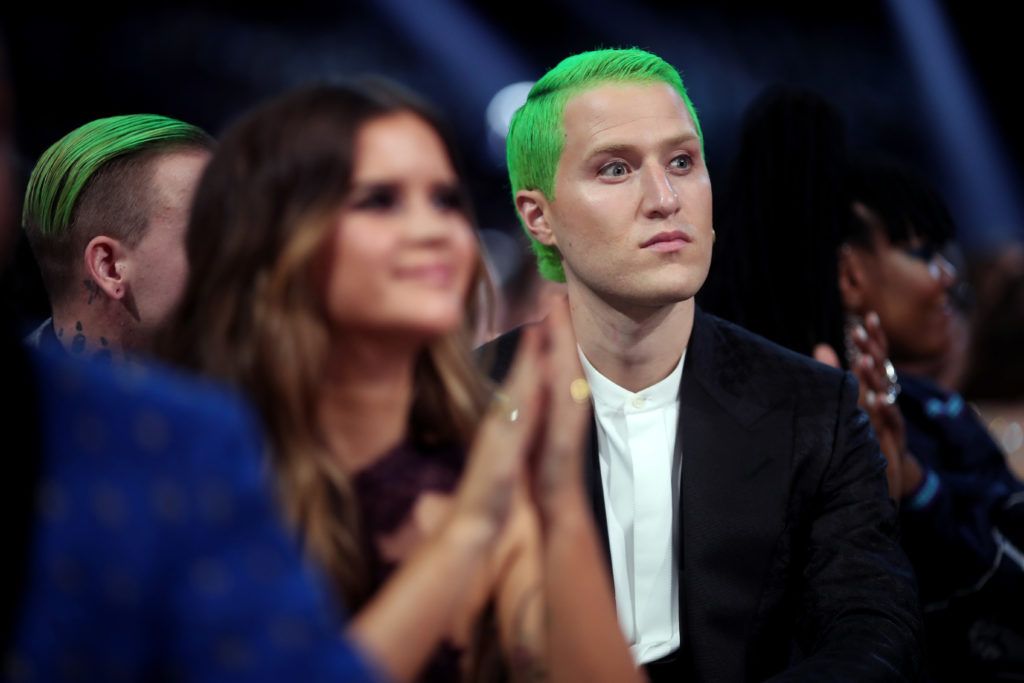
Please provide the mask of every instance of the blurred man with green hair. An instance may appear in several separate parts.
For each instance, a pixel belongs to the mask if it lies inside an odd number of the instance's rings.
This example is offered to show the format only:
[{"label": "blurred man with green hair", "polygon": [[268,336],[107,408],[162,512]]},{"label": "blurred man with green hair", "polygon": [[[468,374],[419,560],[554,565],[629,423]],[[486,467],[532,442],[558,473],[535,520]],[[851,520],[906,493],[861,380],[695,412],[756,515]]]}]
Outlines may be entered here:
[{"label": "blurred man with green hair", "polygon": [[[596,50],[567,58],[540,78],[512,120],[507,140],[508,167],[515,206],[535,252],[541,275],[566,284],[581,361],[594,404],[594,431],[585,474],[596,520],[605,529],[610,570],[620,621],[637,663],[645,666],[651,681],[911,681],[920,669],[920,619],[913,576],[895,537],[895,512],[886,490],[885,464],[866,415],[857,407],[858,387],[852,376],[789,352],[738,327],[701,312],[693,300],[709,273],[714,239],[711,187],[698,115],[676,69],[649,51]],[[504,375],[518,336],[516,330],[494,341],[495,377]],[[585,396],[582,377],[565,390]]]},{"label": "blurred man with green hair", "polygon": [[[0,431],[4,439],[5,469],[0,485],[0,532],[3,536],[5,579],[0,587],[0,650],[3,654],[2,681],[203,681],[380,683],[383,669],[343,636],[347,627],[323,576],[305,561],[299,542],[286,529],[273,496],[273,484],[264,456],[262,433],[251,409],[229,390],[151,366],[143,374],[119,364],[80,362],[61,351],[27,348],[17,336],[12,315],[0,305],[0,376],[10,400],[0,412]],[[8,266],[15,223],[10,183],[12,155],[0,153],[0,273]],[[0,152],[11,152],[11,107],[3,46],[0,40]],[[213,570],[215,585],[196,577]]]},{"label": "blurred man with green hair", "polygon": [[97,119],[74,130],[46,149],[30,176],[21,219],[50,298],[53,316],[28,337],[29,345],[59,345],[72,354],[117,357],[148,349],[154,333],[175,306],[188,274],[184,241],[192,195],[214,147],[213,138],[193,125],[160,115],[136,114]]}]

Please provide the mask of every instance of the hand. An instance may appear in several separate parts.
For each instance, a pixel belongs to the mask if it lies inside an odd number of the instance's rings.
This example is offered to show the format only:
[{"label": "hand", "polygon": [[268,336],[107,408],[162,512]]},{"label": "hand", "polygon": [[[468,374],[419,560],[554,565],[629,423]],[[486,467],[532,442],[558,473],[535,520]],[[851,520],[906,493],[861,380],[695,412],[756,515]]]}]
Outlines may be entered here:
[{"label": "hand", "polygon": [[543,359],[544,330],[538,325],[524,330],[507,380],[497,392],[471,446],[465,470],[456,491],[454,510],[449,523],[471,530],[472,537],[489,545],[496,541],[511,511],[515,488],[522,475],[529,450],[536,439],[540,419],[545,366]]},{"label": "hand", "polygon": [[531,458],[530,479],[534,500],[544,525],[558,518],[559,513],[586,509],[586,496],[583,486],[583,456],[590,414],[590,392],[581,367],[567,301],[564,296],[554,298],[550,303],[548,316],[544,322],[546,346],[543,358],[545,381],[542,403],[544,407],[541,434]]},{"label": "hand", "polygon": [[917,488],[920,481],[920,468],[914,457],[907,453],[904,421],[895,400],[896,393],[895,376],[887,356],[888,350],[887,341],[876,313],[870,312],[865,318],[864,326],[857,326],[851,335],[859,354],[851,369],[860,384],[859,404],[868,414],[883,453],[888,463],[887,476],[891,496],[898,500]]}]

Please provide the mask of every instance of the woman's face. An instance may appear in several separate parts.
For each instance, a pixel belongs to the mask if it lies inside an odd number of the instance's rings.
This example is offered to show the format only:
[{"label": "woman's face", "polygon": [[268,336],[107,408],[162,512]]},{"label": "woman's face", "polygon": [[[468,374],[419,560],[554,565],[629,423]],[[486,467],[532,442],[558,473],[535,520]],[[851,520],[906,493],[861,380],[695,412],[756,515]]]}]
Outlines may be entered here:
[{"label": "woman's face", "polygon": [[428,123],[412,113],[402,112],[383,116],[365,123],[356,137],[352,189],[337,217],[327,249],[326,306],[332,328],[346,333],[401,334],[405,339],[428,338],[446,334],[461,325],[468,288],[476,265],[477,243],[463,206],[458,179],[440,137]]},{"label": "woman's face", "polygon": [[952,311],[948,292],[955,282],[956,270],[935,247],[916,238],[906,245],[893,245],[883,230],[874,230],[872,249],[854,248],[854,256],[859,262],[860,275],[858,305],[852,307],[856,313],[863,315],[870,311],[876,311],[889,342],[893,361],[916,361],[933,359],[946,353],[952,341]]}]

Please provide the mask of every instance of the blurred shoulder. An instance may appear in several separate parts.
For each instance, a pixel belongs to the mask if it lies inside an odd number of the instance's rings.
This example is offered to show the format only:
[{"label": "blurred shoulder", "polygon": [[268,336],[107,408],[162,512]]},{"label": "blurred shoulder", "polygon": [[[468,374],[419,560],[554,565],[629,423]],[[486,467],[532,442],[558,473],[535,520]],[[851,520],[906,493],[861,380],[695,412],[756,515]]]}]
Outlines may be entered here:
[{"label": "blurred shoulder", "polygon": [[29,350],[38,382],[41,419],[47,451],[59,445],[61,450],[98,452],[106,455],[171,452],[180,455],[199,450],[209,453],[224,451],[229,442],[253,446],[260,438],[258,423],[248,406],[236,393],[212,381],[190,376],[155,362],[136,362],[120,365],[81,360],[43,350]]}]

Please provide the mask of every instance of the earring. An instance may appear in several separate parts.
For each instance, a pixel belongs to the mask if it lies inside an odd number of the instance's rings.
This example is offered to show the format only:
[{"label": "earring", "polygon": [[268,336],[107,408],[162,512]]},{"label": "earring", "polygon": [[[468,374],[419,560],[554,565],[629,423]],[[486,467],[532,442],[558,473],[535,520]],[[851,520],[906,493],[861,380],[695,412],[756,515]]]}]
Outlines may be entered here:
[{"label": "earring", "polygon": [[716,240],[716,233],[715,229],[712,229],[712,243],[714,244]]}]

